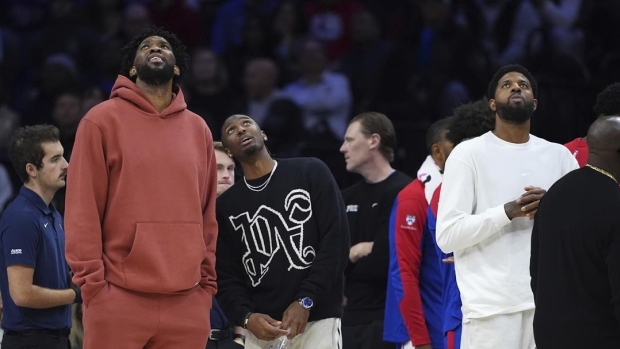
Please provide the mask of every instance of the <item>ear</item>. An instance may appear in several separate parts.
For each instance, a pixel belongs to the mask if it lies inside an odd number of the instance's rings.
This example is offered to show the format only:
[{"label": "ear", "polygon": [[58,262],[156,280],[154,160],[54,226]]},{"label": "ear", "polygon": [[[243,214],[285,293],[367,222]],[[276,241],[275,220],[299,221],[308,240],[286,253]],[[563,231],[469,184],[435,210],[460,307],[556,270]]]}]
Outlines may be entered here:
[{"label": "ear", "polygon": [[495,99],[489,99],[489,106],[492,111],[495,112],[497,111],[496,103]]},{"label": "ear", "polygon": [[369,138],[369,143],[370,149],[380,148],[379,147],[381,142],[381,136],[375,133],[376,134],[372,134]]},{"label": "ear", "polygon": [[180,74],[180,69],[176,64],[174,67],[174,74],[177,76],[181,75]]},{"label": "ear", "polygon": [[130,77],[132,77],[136,76],[137,72],[136,68],[134,67],[136,66],[132,66],[130,69],[129,73]]},{"label": "ear", "polygon": [[233,154],[226,148],[225,147],[225,152],[229,158],[233,158]]},{"label": "ear", "polygon": [[26,171],[31,178],[36,178],[38,173],[38,171],[36,167],[31,163],[27,163],[26,166]]},{"label": "ear", "polygon": [[537,108],[538,103],[537,99],[532,100],[534,101],[534,110],[538,109]]},{"label": "ear", "polygon": [[265,142],[266,140],[267,142],[268,138],[264,131],[261,131],[261,133]]},{"label": "ear", "polygon": [[439,144],[436,143],[432,145],[431,150],[431,156],[433,159],[436,165],[439,166],[445,161],[445,157],[441,147]]}]

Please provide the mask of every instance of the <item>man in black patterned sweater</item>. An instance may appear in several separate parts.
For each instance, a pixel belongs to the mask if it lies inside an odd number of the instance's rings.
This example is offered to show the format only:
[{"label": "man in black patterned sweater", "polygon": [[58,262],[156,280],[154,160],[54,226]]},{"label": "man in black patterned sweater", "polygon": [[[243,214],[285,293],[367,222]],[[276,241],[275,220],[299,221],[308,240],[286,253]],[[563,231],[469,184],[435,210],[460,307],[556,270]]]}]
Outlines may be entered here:
[{"label": "man in black patterned sweater", "polygon": [[315,158],[273,159],[265,146],[267,137],[249,116],[233,115],[225,121],[222,130],[222,142],[228,151],[241,165],[245,176],[217,199],[219,233],[217,247],[218,301],[233,324],[248,328],[245,349],[268,349],[285,334],[289,339],[289,349],[329,349],[341,347],[340,320],[342,315],[343,275],[349,251],[349,233],[344,204],[335,181],[326,165]]},{"label": "man in black patterned sweater", "polygon": [[383,330],[389,259],[388,234],[390,213],[397,195],[413,179],[405,174],[392,168],[390,163],[393,161],[396,142],[395,130],[391,122],[384,114],[373,112],[365,112],[357,116],[350,122],[344,138],[344,142],[340,150],[344,155],[347,171],[360,174],[363,179],[342,192],[345,204],[351,235],[351,245],[348,264],[345,271],[346,282],[345,287],[346,304],[343,319],[343,349],[393,349],[395,344],[383,342]]}]

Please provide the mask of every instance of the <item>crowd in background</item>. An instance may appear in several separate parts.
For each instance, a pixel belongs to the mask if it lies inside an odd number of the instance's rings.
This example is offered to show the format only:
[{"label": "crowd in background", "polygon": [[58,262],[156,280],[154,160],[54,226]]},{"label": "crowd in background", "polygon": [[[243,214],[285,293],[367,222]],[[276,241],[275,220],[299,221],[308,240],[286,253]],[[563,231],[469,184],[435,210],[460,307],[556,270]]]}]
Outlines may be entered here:
[{"label": "crowd in background", "polygon": [[[270,137],[268,145],[275,157],[317,156],[329,165],[341,189],[353,183],[338,152],[348,120],[359,112],[373,110],[386,114],[396,126],[399,140],[394,166],[413,174],[425,156],[424,135],[429,123],[449,114],[454,107],[482,96],[490,76],[498,67],[508,63],[521,63],[534,73],[540,85],[539,102],[531,133],[560,144],[583,134],[593,119],[590,109],[597,91],[620,77],[620,40],[612,26],[620,20],[620,2],[608,0],[159,0],[10,0],[0,3],[0,162],[9,165],[4,149],[11,130],[20,125],[51,123],[59,126],[68,160],[77,124],[89,108],[107,98],[120,69],[120,47],[147,26],[158,25],[177,34],[192,52],[190,68],[182,85],[189,109],[203,116],[218,140],[222,121],[233,113],[251,114]],[[16,189],[19,184],[18,178],[10,178]]]}]

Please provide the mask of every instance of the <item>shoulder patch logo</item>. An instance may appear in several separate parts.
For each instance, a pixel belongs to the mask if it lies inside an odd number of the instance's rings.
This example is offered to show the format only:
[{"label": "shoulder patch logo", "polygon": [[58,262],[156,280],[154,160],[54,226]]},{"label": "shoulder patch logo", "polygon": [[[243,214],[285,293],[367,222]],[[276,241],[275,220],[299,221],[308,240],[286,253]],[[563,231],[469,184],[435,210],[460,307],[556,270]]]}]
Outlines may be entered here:
[{"label": "shoulder patch logo", "polygon": [[15,255],[22,254],[22,249],[11,249],[10,253],[11,255]]},{"label": "shoulder patch logo", "polygon": [[411,226],[412,225],[414,224],[416,220],[416,216],[414,215],[407,215],[406,217],[406,221],[407,225]]},{"label": "shoulder patch logo", "polygon": [[346,212],[357,212],[358,210],[358,205],[347,205],[346,210]]}]

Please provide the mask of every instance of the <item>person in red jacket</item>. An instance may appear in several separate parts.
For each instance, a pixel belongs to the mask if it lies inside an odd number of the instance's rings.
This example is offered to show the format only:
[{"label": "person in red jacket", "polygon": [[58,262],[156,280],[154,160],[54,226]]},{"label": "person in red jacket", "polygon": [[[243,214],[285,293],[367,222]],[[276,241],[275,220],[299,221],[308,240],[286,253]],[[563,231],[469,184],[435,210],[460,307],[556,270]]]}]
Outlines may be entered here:
[{"label": "person in red jacket", "polygon": [[[620,83],[615,83],[605,88],[602,92],[598,94],[596,102],[593,108],[594,112],[597,117],[616,115],[620,114]],[[578,162],[580,167],[582,167],[586,165],[588,158],[588,146],[586,137],[579,137],[565,144],[565,145],[575,157]]]},{"label": "person in red jacket", "polygon": [[209,310],[216,290],[215,255],[217,224],[215,217],[215,203],[217,188],[216,163],[211,132],[202,118],[187,109],[182,92],[176,83],[187,69],[188,59],[185,46],[175,35],[159,28],[150,28],[141,33],[125,46],[121,72],[114,85],[110,99],[92,108],[81,121],[78,128],[68,176],[66,203],[66,253],[68,262],[74,274],[73,281],[81,287],[84,303],[84,349],[184,348],[204,349],[210,332]]}]

